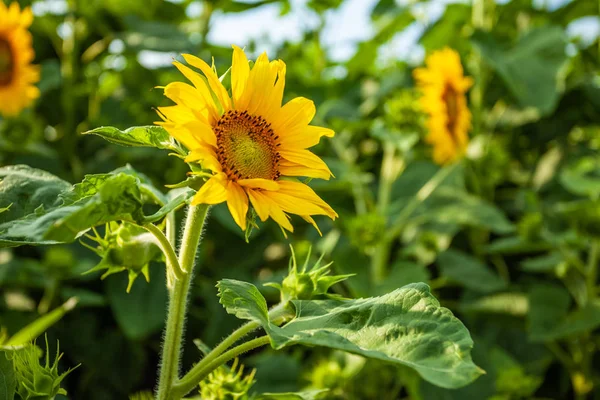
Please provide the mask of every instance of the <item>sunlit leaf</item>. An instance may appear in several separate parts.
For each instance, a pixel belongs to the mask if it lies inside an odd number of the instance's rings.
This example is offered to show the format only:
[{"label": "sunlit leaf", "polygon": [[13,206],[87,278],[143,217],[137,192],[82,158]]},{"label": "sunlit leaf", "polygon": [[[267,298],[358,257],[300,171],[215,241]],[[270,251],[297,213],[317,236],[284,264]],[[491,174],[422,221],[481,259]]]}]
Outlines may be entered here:
[{"label": "sunlit leaf", "polygon": [[502,78],[512,93],[523,107],[537,107],[544,116],[553,110],[559,99],[559,94],[557,82],[559,69],[568,58],[565,51],[566,39],[563,29],[556,26],[546,26],[530,30],[513,46],[509,48],[503,46],[489,33],[478,31],[472,37],[473,42],[489,65],[493,67]]},{"label": "sunlit leaf", "polygon": [[423,378],[437,385],[448,388],[461,387],[475,380],[482,372],[471,360],[470,352],[473,344],[467,329],[449,310],[440,306],[425,284],[411,284],[383,296],[354,300],[319,300],[293,301],[296,311],[296,318],[282,327],[266,323],[266,302],[260,293],[252,284],[231,280],[221,280],[219,284],[220,291],[226,293],[226,307],[232,308],[236,316],[260,322],[271,338],[272,346],[277,349],[294,344],[329,347],[358,354],[367,357],[404,365],[414,368]]},{"label": "sunlit leaf", "polygon": [[140,147],[151,147],[169,150],[181,153],[181,149],[171,137],[167,131],[163,128],[158,126],[146,126],[132,127],[125,130],[121,130],[117,128],[109,126],[104,126],[82,133],[97,135],[112,143],[125,146]]},{"label": "sunlit leaf", "polygon": [[72,310],[77,304],[77,298],[71,298],[62,305],[37,319],[33,322],[21,329],[9,338],[4,344],[6,346],[17,346],[27,344],[35,339],[58,321],[68,312]]}]

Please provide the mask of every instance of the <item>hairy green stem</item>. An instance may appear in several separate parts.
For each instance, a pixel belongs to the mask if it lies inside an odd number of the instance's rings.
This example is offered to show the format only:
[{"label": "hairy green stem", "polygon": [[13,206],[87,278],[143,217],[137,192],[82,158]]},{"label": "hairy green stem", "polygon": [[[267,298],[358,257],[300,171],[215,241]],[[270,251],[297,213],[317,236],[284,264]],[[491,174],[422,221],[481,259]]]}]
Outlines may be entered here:
[{"label": "hairy green stem", "polygon": [[161,359],[160,373],[157,394],[157,400],[167,400],[171,398],[172,388],[179,375],[180,354],[186,313],[188,295],[193,273],[193,268],[197,250],[208,210],[208,205],[201,205],[197,206],[190,206],[187,215],[179,257],[179,264],[184,273],[183,279],[177,279],[170,293],[167,321]]},{"label": "hairy green stem", "polygon": [[159,245],[165,256],[167,259],[168,272],[169,271],[174,274],[177,279],[181,280],[185,278],[185,274],[182,270],[172,245],[161,229],[151,223],[149,223],[142,226],[151,233],[157,240]]},{"label": "hairy green stem", "polygon": [[[243,325],[232,333],[210,352],[187,373],[178,381],[176,385],[182,382],[193,381],[194,377],[199,376],[200,371],[203,371],[209,365],[213,365],[213,361],[219,358],[224,352],[238,341],[251,332],[260,327],[260,324],[252,321]],[[279,326],[293,316],[286,308],[285,303],[280,303],[272,308],[269,312],[269,320],[274,324]],[[195,381],[195,385],[199,383],[201,379]]]},{"label": "hairy green stem", "polygon": [[223,364],[243,353],[265,345],[269,343],[270,339],[268,335],[264,335],[255,339],[245,342],[240,345],[235,347],[219,356],[202,368],[194,369],[172,387],[172,399],[179,399],[184,396],[194,388],[194,387],[214,370]]}]

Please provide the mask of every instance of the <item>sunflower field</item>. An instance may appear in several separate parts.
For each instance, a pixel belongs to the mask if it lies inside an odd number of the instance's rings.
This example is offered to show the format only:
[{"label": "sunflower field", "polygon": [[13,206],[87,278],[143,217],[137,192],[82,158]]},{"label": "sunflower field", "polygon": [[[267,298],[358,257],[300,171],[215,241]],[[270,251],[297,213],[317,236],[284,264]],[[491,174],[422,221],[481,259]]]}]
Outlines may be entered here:
[{"label": "sunflower field", "polygon": [[182,400],[443,400],[600,399],[600,2],[585,0],[0,0],[0,400]]}]

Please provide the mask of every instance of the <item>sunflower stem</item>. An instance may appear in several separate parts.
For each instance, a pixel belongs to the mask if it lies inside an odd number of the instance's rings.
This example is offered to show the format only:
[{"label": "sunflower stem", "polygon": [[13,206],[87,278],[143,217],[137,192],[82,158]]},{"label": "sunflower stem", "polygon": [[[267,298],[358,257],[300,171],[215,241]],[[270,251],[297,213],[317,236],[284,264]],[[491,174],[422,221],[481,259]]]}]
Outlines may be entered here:
[{"label": "sunflower stem", "polygon": [[[391,193],[392,186],[398,175],[399,170],[403,169],[403,162],[396,157],[396,148],[394,144],[390,142],[385,142],[383,158],[380,173],[380,181],[378,191],[377,206],[377,210],[380,215],[384,217],[387,223],[387,216]],[[372,277],[372,283],[377,284],[384,280],[387,273],[387,262],[389,258],[390,248],[391,242],[381,241],[377,247],[372,257],[372,265],[371,269]]]},{"label": "sunflower stem", "polygon": [[[223,353],[241,339],[256,329],[260,327],[260,324],[253,322],[248,322],[236,330],[227,337],[216,347],[211,351],[174,385],[174,393],[173,398],[178,399],[185,395],[209,373],[221,364],[215,366],[215,360],[218,360]],[[269,318],[272,323],[278,326],[294,316],[286,308],[286,303],[280,303],[272,308],[269,312]],[[214,367],[205,374],[204,373],[210,365]],[[226,359],[222,363],[226,362],[230,359]],[[244,345],[242,344],[236,348]]]},{"label": "sunflower stem", "polygon": [[225,363],[238,356],[239,355],[259,347],[266,345],[271,341],[268,335],[265,335],[243,343],[235,347],[219,356],[202,368],[192,370],[192,371],[173,386],[172,396],[171,399],[176,400],[180,399],[188,393],[213,371]]},{"label": "sunflower stem", "polygon": [[170,400],[173,386],[179,376],[180,356],[188,297],[196,254],[199,244],[209,205],[189,206],[179,255],[179,264],[184,274],[182,279],[176,279],[170,293],[167,321],[162,350],[160,372],[157,394],[157,400]]},{"label": "sunflower stem", "polygon": [[384,240],[391,243],[396,237],[400,235],[406,226],[407,222],[419,205],[423,203],[444,181],[457,167],[461,163],[455,163],[448,166],[440,168],[427,183],[425,183],[402,210],[399,214],[395,221],[395,224],[387,233]]},{"label": "sunflower stem", "polygon": [[167,274],[174,274],[177,280],[181,280],[185,278],[185,274],[181,267],[171,243],[160,228],[151,223],[146,224],[142,227],[147,230],[157,239],[159,246],[163,252],[167,260]]}]

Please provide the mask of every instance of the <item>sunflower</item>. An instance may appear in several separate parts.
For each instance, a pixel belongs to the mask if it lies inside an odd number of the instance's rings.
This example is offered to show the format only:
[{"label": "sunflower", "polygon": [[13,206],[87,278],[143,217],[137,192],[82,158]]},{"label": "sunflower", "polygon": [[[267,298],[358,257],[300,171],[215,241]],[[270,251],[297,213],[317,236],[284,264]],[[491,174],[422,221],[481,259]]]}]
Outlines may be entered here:
[{"label": "sunflower", "polygon": [[266,52],[259,56],[251,69],[244,50],[234,46],[231,70],[231,96],[222,84],[214,67],[209,67],[203,60],[188,54],[182,55],[187,64],[199,70],[202,74],[175,60],[174,65],[194,86],[179,82],[172,82],[164,88],[165,96],[175,102],[175,106],[159,107],[158,111],[163,121],[159,122],[170,134],[190,150],[186,162],[199,162],[204,170],[210,170],[210,177],[193,197],[192,204],[218,204],[226,201],[235,222],[245,231],[247,224],[247,214],[250,203],[260,220],[265,221],[270,217],[286,230],[293,231],[288,214],[299,215],[318,229],[311,215],[325,215],[335,220],[337,213],[308,186],[292,177],[329,179],[332,175],[327,165],[307,148],[317,144],[322,136],[332,137],[335,132],[326,128],[309,125],[316,112],[313,101],[300,97],[294,98],[282,106],[286,67],[282,60],[269,61]]},{"label": "sunflower", "polygon": [[39,89],[33,85],[39,81],[39,67],[30,64],[34,57],[34,51],[32,47],[32,37],[27,29],[32,23],[33,15],[30,9],[26,8],[21,11],[16,1],[8,7],[0,0],[0,114],[8,116],[17,114],[39,96]]},{"label": "sunflower", "polygon": [[433,159],[439,164],[444,164],[454,161],[465,153],[468,143],[468,132],[471,122],[471,115],[467,106],[465,94],[473,83],[473,79],[464,76],[460,58],[457,52],[448,48],[434,52],[426,58],[426,68],[416,68],[413,74],[419,88],[423,92],[420,102],[423,109],[429,116],[427,123],[429,134],[426,140],[433,145]]}]

